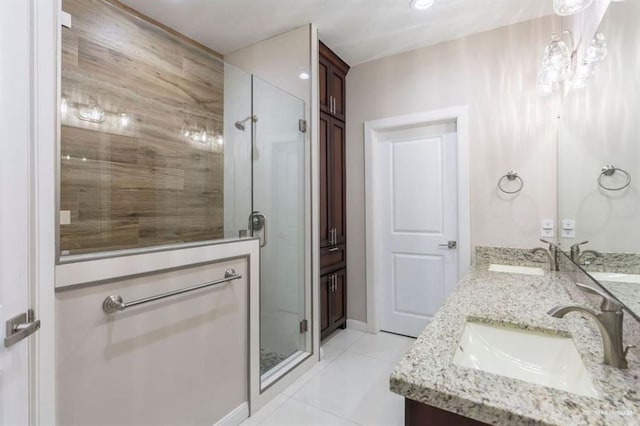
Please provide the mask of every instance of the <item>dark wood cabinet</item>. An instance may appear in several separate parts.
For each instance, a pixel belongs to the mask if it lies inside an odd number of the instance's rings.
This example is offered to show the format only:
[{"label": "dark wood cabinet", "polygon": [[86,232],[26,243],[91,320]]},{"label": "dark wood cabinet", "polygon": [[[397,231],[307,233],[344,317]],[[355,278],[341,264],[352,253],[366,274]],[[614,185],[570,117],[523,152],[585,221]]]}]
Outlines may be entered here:
[{"label": "dark wood cabinet", "polygon": [[345,147],[345,123],[332,117],[325,113],[321,113],[320,122],[320,163],[319,167],[320,175],[320,247],[339,245],[346,242],[346,208],[345,204],[346,180]]},{"label": "dark wood cabinet", "polygon": [[347,315],[346,306],[347,285],[346,274],[346,244],[347,240],[346,219],[346,132],[345,115],[346,77],[349,66],[325,45],[320,42],[319,69],[320,113],[319,146],[320,155],[319,162],[320,253],[321,295],[320,299],[321,319],[321,338],[326,337],[338,328],[345,328]]},{"label": "dark wood cabinet", "polygon": [[338,328],[344,328],[346,323],[346,269],[342,268],[321,276],[320,284],[321,304],[321,338],[324,338],[330,334]]},{"label": "dark wood cabinet", "polygon": [[325,45],[320,42],[319,71],[319,86],[320,110],[329,114],[345,122],[345,109],[346,87],[345,80],[350,66],[345,62]]},{"label": "dark wood cabinet", "polygon": [[444,410],[405,398],[405,426],[447,426],[451,425],[462,426],[485,426],[487,424],[455,413]]}]

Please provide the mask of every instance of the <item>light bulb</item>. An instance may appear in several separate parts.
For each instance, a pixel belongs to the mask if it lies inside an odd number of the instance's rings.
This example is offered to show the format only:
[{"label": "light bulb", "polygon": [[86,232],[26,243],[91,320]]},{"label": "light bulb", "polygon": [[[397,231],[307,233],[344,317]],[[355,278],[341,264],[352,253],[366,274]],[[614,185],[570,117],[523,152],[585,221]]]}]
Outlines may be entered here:
[{"label": "light bulb", "polygon": [[222,134],[220,133],[219,133],[215,136],[214,140],[215,144],[219,147],[223,145],[224,143],[224,139]]},{"label": "light bulb", "polygon": [[310,77],[309,73],[308,73],[305,71],[304,71],[299,74],[299,78],[303,80],[308,80]]},{"label": "light bulb", "polygon": [[66,114],[68,110],[68,104],[66,98],[62,97],[64,98],[61,98],[60,109],[61,114]]}]

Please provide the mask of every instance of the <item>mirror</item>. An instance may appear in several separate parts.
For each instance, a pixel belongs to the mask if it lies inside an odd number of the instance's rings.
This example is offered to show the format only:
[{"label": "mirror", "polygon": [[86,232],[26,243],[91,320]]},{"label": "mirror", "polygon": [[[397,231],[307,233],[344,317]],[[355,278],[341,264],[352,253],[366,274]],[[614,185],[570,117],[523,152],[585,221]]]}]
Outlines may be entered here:
[{"label": "mirror", "polygon": [[[638,47],[640,40],[640,2],[611,2],[597,32],[606,40],[606,57],[595,66],[581,88],[576,87],[569,90],[564,100],[558,131],[558,182],[560,243],[567,252],[575,243],[588,242],[572,250],[572,259],[595,279],[610,293],[619,299],[636,317],[640,317],[640,140],[640,121],[637,113],[640,108],[640,51]],[[592,43],[602,45],[602,38]]]}]

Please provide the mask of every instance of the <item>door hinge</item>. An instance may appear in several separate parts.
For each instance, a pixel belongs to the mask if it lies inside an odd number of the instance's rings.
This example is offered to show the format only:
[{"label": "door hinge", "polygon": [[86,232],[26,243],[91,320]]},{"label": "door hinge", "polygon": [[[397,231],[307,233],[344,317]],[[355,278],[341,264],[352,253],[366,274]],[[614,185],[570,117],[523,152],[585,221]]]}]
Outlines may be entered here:
[{"label": "door hinge", "polygon": [[303,119],[300,119],[299,122],[299,131],[303,133],[306,133],[307,129],[307,121]]},{"label": "door hinge", "polygon": [[308,321],[305,319],[300,322],[300,334],[303,334],[307,332],[308,330]]}]

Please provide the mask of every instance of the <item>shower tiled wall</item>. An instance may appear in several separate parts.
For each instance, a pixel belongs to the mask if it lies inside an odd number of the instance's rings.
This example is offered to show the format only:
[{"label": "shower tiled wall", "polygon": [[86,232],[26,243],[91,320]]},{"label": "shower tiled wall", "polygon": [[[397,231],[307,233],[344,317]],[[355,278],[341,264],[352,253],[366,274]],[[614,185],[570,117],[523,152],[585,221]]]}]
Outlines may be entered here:
[{"label": "shower tiled wall", "polygon": [[[223,214],[223,124],[224,62],[212,52],[189,43],[103,0],[63,0],[63,9],[72,15],[73,26],[62,30],[61,124],[60,209],[69,212],[71,222],[60,226],[60,248],[63,255],[222,238],[224,233]],[[105,113],[101,122],[84,121],[78,115],[93,105]],[[188,137],[186,131],[207,137],[204,142]]]}]

